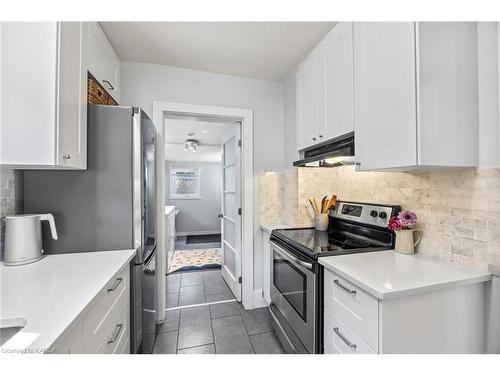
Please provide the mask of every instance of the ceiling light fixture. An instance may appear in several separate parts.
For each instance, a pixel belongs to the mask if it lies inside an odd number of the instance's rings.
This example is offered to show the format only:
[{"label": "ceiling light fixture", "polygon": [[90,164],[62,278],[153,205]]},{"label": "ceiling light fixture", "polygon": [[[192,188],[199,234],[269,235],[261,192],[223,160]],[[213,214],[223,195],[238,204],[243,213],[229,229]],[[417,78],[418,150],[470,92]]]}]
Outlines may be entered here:
[{"label": "ceiling light fixture", "polygon": [[189,140],[189,139],[185,141],[184,145],[184,149],[185,151],[189,151],[196,152],[198,144],[198,141],[194,140]]}]

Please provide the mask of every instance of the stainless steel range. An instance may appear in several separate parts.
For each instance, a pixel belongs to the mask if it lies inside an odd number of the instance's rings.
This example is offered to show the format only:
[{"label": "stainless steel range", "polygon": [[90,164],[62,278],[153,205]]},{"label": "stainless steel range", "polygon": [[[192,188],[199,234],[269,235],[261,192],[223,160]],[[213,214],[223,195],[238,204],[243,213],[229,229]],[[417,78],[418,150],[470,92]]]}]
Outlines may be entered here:
[{"label": "stainless steel range", "polygon": [[323,271],[317,260],[323,256],[332,256],[393,249],[395,237],[393,232],[387,228],[388,220],[400,211],[401,207],[396,205],[385,205],[338,201],[329,213],[329,226],[327,231],[317,231],[313,228],[281,229],[272,231],[270,239],[271,247],[271,304],[269,309],[273,318],[273,327],[287,353],[322,353],[322,277]]}]

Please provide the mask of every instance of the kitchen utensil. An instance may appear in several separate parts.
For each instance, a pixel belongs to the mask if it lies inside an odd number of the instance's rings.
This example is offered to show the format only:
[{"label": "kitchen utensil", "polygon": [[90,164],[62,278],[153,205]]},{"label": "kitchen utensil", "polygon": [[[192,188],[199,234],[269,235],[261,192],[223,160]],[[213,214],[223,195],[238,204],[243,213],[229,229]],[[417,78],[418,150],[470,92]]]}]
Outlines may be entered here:
[{"label": "kitchen utensil", "polygon": [[11,215],[5,217],[5,243],[4,262],[6,266],[22,265],[35,262],[39,260],[43,257],[41,221],[49,221],[51,233],[53,239],[57,240],[58,237],[54,219],[52,214],[26,214],[24,215]]},{"label": "kitchen utensil", "polygon": [[314,213],[317,214],[315,205],[314,204],[311,198],[308,199],[308,200],[310,204],[313,209]]},{"label": "kitchen utensil", "polygon": [[316,213],[320,213],[320,209],[317,202],[316,198],[313,197],[312,199],[315,207],[315,211]]}]

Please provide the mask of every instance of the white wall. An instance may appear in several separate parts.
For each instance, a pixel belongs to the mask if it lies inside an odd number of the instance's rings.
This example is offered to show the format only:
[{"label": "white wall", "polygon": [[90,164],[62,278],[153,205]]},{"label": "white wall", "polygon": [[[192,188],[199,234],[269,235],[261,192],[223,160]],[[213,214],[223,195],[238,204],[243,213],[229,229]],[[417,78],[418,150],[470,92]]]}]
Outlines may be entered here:
[{"label": "white wall", "polygon": [[123,62],[121,74],[122,90],[122,105],[141,106],[152,119],[153,101],[157,100],[161,101],[253,109],[254,133],[254,158],[254,275],[254,290],[258,293],[262,288],[262,253],[261,238],[259,226],[259,192],[258,175],[259,171],[281,169],[284,164],[283,92],[281,83],[244,78],[166,66],[141,63]]},{"label": "white wall", "polygon": [[[165,189],[166,205],[174,205],[180,211],[176,218],[176,229],[177,233],[188,233],[205,232],[220,233],[221,229],[220,219],[216,216],[221,212],[221,202],[222,168],[221,163],[202,163],[170,162],[166,161],[166,172]],[[201,199],[168,199],[170,190],[170,167],[177,168],[200,168],[200,191]]]}]

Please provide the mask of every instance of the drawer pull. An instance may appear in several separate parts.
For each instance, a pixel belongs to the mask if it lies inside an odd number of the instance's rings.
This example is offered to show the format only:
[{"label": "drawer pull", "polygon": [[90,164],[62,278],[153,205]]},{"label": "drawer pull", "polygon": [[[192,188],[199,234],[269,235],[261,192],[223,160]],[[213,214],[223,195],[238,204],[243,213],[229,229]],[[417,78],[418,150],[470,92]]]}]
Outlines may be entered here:
[{"label": "drawer pull", "polygon": [[336,285],[343,290],[348,293],[354,295],[356,295],[356,290],[351,290],[340,283],[339,280],[334,280],[334,284]]},{"label": "drawer pull", "polygon": [[115,282],[111,288],[107,289],[108,292],[111,292],[117,289],[117,288],[121,282],[122,280],[122,278],[117,278]]},{"label": "drawer pull", "polygon": [[106,80],[102,80],[102,82],[107,84],[108,85],[108,89],[110,90],[114,90],[114,88],[112,84],[111,85],[110,81]]},{"label": "drawer pull", "polygon": [[107,343],[107,344],[111,344],[115,343],[118,338],[121,331],[123,327],[123,324],[118,324],[117,326],[116,324],[116,329],[112,337]]},{"label": "drawer pull", "polygon": [[334,331],[342,340],[347,345],[351,348],[356,349],[356,345],[351,343],[339,330],[338,327],[334,327]]}]

